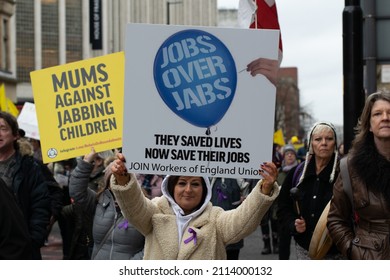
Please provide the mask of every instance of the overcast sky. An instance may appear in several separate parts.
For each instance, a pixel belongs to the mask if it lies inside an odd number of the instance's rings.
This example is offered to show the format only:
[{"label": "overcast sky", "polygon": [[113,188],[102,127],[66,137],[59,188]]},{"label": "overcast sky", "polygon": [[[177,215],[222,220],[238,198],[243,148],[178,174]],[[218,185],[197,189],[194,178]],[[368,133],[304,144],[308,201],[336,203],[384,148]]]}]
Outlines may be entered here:
[{"label": "overcast sky", "polygon": [[[343,125],[343,94],[342,51],[342,14],[344,7],[344,1],[338,0],[276,0],[283,45],[283,59],[281,67],[298,67],[298,86],[300,90],[300,105],[305,108],[307,112],[311,113],[317,121],[329,121],[337,125]],[[218,0],[218,8],[238,8],[238,0]]]}]

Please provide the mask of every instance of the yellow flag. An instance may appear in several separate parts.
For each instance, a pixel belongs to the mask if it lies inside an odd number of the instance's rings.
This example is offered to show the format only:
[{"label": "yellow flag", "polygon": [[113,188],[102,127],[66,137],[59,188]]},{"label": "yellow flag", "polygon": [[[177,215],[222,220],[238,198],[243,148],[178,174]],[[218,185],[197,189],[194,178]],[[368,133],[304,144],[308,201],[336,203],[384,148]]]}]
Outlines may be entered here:
[{"label": "yellow flag", "polygon": [[19,113],[19,111],[13,102],[8,98],[6,98],[7,102],[7,112],[8,112],[13,115],[13,116],[18,117]]},{"label": "yellow flag", "polygon": [[7,112],[11,114],[16,117],[19,115],[19,111],[13,102],[8,98],[6,96],[4,84],[1,84],[0,87],[0,110],[3,111]]},{"label": "yellow flag", "polygon": [[285,146],[285,143],[283,133],[281,129],[278,129],[274,134],[274,138],[273,142],[279,144],[281,146]]},{"label": "yellow flag", "polygon": [[0,87],[0,110],[3,111],[7,111],[7,106],[6,97],[4,84],[1,84]]}]

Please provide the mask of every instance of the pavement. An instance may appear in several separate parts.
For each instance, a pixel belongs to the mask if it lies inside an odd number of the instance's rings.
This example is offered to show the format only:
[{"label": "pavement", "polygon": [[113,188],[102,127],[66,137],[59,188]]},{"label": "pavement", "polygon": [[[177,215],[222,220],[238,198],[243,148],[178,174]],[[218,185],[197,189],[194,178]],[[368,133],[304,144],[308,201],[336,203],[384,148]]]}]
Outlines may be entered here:
[{"label": "pavement", "polygon": [[62,239],[60,233],[60,232],[57,221],[53,226],[50,234],[48,238],[48,244],[41,248],[41,253],[43,261],[44,260],[61,260],[63,259],[62,248]]},{"label": "pavement", "polygon": [[[263,247],[263,243],[261,235],[261,230],[260,225],[251,235],[244,239],[244,246],[240,252],[240,260],[278,260],[278,255],[276,254],[262,255],[261,252]],[[55,223],[49,236],[47,246],[42,247],[41,252],[43,260],[62,260],[63,257],[62,252],[62,241],[57,223]],[[290,259],[296,259],[294,240],[291,243],[291,254]]]},{"label": "pavement", "polygon": [[[261,255],[261,252],[264,245],[262,239],[261,227],[259,226],[251,235],[244,239],[244,246],[240,252],[240,260],[278,260],[278,254]],[[290,260],[296,260],[296,254],[295,243],[292,239],[290,250]]]}]

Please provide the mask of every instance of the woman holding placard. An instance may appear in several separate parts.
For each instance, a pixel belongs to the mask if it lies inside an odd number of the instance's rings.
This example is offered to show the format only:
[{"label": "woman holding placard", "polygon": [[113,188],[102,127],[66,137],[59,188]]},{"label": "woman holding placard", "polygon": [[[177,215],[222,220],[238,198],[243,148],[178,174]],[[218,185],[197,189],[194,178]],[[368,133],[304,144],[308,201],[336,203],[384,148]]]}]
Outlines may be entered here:
[{"label": "woman holding placard", "polygon": [[251,234],[257,227],[260,221],[278,195],[279,189],[276,180],[278,174],[276,166],[270,162],[262,164],[260,169],[263,177],[241,205],[234,210],[226,211],[210,203],[211,193],[211,186],[208,177],[190,176],[166,176],[162,184],[162,196],[149,200],[142,193],[141,188],[134,174],[127,172],[124,156],[120,152],[111,167],[114,176],[111,177],[111,188],[124,215],[145,237],[144,259],[189,259],[193,260],[208,259],[226,259],[225,245],[234,243]]}]

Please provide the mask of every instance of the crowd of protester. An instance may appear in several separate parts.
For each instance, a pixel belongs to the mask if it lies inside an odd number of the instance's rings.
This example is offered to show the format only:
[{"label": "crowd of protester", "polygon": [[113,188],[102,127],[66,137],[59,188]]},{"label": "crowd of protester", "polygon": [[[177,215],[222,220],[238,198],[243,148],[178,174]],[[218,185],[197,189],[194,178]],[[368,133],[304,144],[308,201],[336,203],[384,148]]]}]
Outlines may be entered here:
[{"label": "crowd of protester", "polygon": [[[16,117],[0,111],[0,194],[2,211],[0,217],[0,259],[42,259],[41,248],[46,245],[53,226],[57,222],[61,232],[63,259],[238,259],[246,237],[261,226],[263,248],[261,254],[277,254],[280,260],[290,259],[292,240],[295,246],[297,259],[389,259],[389,225],[388,210],[390,206],[389,166],[390,158],[390,95],[386,91],[369,95],[356,128],[357,133],[350,154],[344,154],[344,143],[338,138],[333,124],[326,122],[315,122],[304,139],[292,138],[284,147],[274,143],[272,161],[260,165],[262,179],[213,178],[190,176],[169,176],[127,173],[122,154],[114,150],[95,152],[94,148],[84,156],[47,164],[43,164],[39,140],[25,138],[23,130],[19,129]],[[329,229],[330,242],[324,244],[317,240],[319,227]],[[195,243],[205,233],[198,230],[200,225],[212,238],[199,249]],[[339,169],[344,163],[348,163],[346,172]],[[186,195],[195,197],[196,203],[190,202]],[[210,224],[204,221],[206,215],[214,221]]]}]

